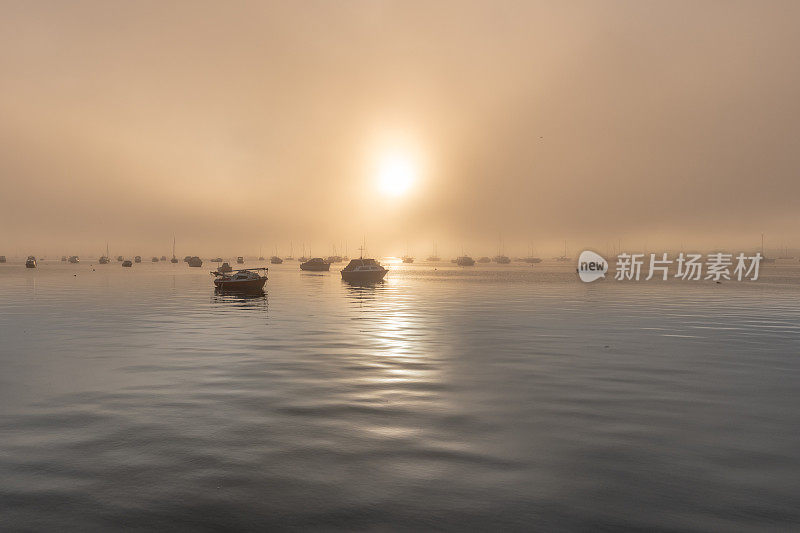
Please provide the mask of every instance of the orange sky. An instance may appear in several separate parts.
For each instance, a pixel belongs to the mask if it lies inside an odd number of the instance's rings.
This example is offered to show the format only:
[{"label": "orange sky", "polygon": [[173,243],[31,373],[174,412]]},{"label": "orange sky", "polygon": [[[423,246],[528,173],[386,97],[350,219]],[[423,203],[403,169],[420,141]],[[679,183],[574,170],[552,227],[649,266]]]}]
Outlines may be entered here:
[{"label": "orange sky", "polygon": [[[181,254],[269,254],[276,244],[285,255],[291,240],[327,256],[333,245],[348,241],[351,253],[364,234],[373,253],[428,255],[435,240],[442,255],[495,253],[501,233],[509,255],[527,253],[529,245],[541,256],[555,255],[568,239],[571,250],[621,241],[624,247],[756,247],[765,231],[770,246],[800,246],[800,149],[799,2],[355,2],[104,2],[4,2],[0,28],[0,224],[0,254],[97,254],[108,240],[113,254],[168,254],[174,232]],[[380,190],[376,162],[385,153],[402,154],[414,168],[414,180],[406,194],[391,197]]]}]

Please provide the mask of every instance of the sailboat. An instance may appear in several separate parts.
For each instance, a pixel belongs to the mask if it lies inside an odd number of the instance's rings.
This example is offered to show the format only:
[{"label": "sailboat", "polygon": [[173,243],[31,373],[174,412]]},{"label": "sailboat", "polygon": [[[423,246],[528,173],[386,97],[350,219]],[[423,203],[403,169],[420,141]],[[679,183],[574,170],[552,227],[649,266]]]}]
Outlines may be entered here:
[{"label": "sailboat", "polygon": [[567,255],[567,243],[565,240],[564,247],[564,254],[561,256],[554,259],[559,262],[566,262],[570,260],[570,259]]},{"label": "sailboat", "polygon": [[173,234],[173,252],[172,257],[170,261],[172,264],[176,264],[179,262],[175,254],[175,237]]},{"label": "sailboat", "polygon": [[441,261],[441,260],[437,253],[437,246],[435,242],[433,244],[433,254],[427,258],[427,261],[432,262],[437,262]]},{"label": "sailboat", "polygon": [[762,258],[761,262],[767,264],[775,263],[775,258],[768,258],[765,256],[764,247],[764,235],[762,232],[761,237],[761,254]]},{"label": "sailboat", "polygon": [[99,259],[99,264],[106,264],[110,263],[110,259],[108,247],[108,243],[107,243],[105,255],[101,256]]},{"label": "sailboat", "polygon": [[414,258],[410,253],[407,245],[406,253],[402,258],[402,262],[406,264],[411,264],[414,262]]},{"label": "sailboat", "polygon": [[504,247],[502,238],[501,236],[499,249],[498,251],[498,255],[494,257],[494,261],[500,264],[509,264],[511,261],[509,257],[504,254]]}]

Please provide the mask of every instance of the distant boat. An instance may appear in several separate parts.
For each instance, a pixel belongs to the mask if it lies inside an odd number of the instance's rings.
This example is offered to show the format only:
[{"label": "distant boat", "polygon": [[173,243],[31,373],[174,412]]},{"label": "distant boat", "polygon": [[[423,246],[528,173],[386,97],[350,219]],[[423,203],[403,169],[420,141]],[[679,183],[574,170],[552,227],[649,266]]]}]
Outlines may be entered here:
[{"label": "distant boat", "polygon": [[381,264],[374,259],[367,259],[363,258],[351,260],[345,268],[340,271],[343,280],[352,283],[377,282],[382,281],[388,272]]},{"label": "distant boat", "polygon": [[126,260],[122,262],[122,267],[132,267],[132,261],[128,260]]},{"label": "distant boat", "polygon": [[559,262],[566,262],[570,261],[570,259],[567,255],[567,244],[565,240],[564,247],[564,253],[561,257],[556,257],[555,260]]},{"label": "distant boat", "polygon": [[67,261],[67,257],[66,256],[62,256],[61,259],[62,262],[66,262]]},{"label": "distant boat", "polygon": [[188,255],[184,257],[183,262],[184,262],[188,263],[191,259],[193,257]]},{"label": "distant boat", "polygon": [[270,259],[270,263],[273,264],[282,264],[284,260],[277,256],[272,256]]},{"label": "distant boat", "polygon": [[433,247],[433,251],[432,255],[427,258],[427,261],[432,262],[439,262],[442,260],[441,259],[438,255],[437,246],[435,242],[434,241]]},{"label": "distant boat", "polygon": [[134,261],[136,263],[141,263],[142,259],[141,256],[137,256],[139,255],[135,256]]},{"label": "distant boat", "polygon": [[341,256],[336,255],[332,255],[327,258],[327,262],[330,263],[339,263],[343,260]]},{"label": "distant boat", "polygon": [[0,263],[6,263],[6,256],[2,255],[0,255]]},{"label": "distant boat", "polygon": [[402,262],[406,264],[412,264],[414,261],[414,257],[409,256],[405,256],[402,258]]},{"label": "distant boat", "polygon": [[202,267],[203,261],[197,256],[191,256],[187,262],[189,267]]},{"label": "distant boat", "polygon": [[475,263],[474,259],[468,256],[464,255],[457,258],[456,263],[459,266],[473,266],[476,264]]},{"label": "distant boat", "polygon": [[219,273],[220,272],[225,273],[232,272],[233,270],[229,263],[225,262],[217,269]]},{"label": "distant boat", "polygon": [[157,256],[153,256],[151,260],[151,262],[155,263],[158,262],[159,262],[159,258]]},{"label": "distant boat", "polygon": [[173,264],[175,264],[179,262],[175,254],[175,237],[173,234],[173,252],[172,257],[170,261]]},{"label": "distant boat", "polygon": [[165,262],[163,261],[167,261],[167,257],[163,255],[160,257],[160,261]]},{"label": "distant boat", "polygon": [[213,259],[210,261],[219,263],[223,262],[223,259],[221,257],[217,257]]},{"label": "distant boat", "polygon": [[498,253],[493,259],[496,263],[501,264],[508,264],[511,262],[510,258],[505,255],[504,250],[504,243],[501,235],[499,246]]},{"label": "distant boat", "polygon": [[108,242],[107,245],[107,249],[105,255],[103,255],[98,259],[99,264],[108,264],[110,261],[109,253],[108,248]]},{"label": "distant boat", "polygon": [[479,263],[490,263],[492,259],[487,256],[482,256],[484,257],[480,257],[477,261]]},{"label": "distant boat", "polygon": [[530,264],[534,264],[541,263],[543,259],[536,257],[526,257],[521,259],[521,261]]},{"label": "distant boat", "polygon": [[[215,276],[214,283],[215,287],[220,291],[243,292],[261,292],[267,280],[267,268],[254,268],[252,269],[246,269],[236,270],[233,274],[217,271],[211,273]],[[259,275],[257,271],[264,271],[264,276]]]},{"label": "distant boat", "polygon": [[771,264],[776,262],[775,258],[768,258],[765,256],[764,247],[764,235],[762,232],[761,237],[761,254],[762,258],[761,262],[767,264]]},{"label": "distant boat", "polygon": [[80,262],[80,260],[78,256],[70,256],[68,260],[70,264],[76,264]]},{"label": "distant boat", "polygon": [[36,258],[33,256],[28,256],[27,260],[26,261],[26,268],[36,268],[37,266]]},{"label": "distant boat", "polygon": [[119,262],[122,262],[124,260],[123,256],[117,256],[116,260]]},{"label": "distant boat", "polygon": [[330,267],[330,263],[321,258],[312,258],[300,264],[300,269],[306,271],[329,271]]},{"label": "distant boat", "polygon": [[240,257],[237,257],[237,264],[244,264],[244,258],[242,256],[238,256]]}]

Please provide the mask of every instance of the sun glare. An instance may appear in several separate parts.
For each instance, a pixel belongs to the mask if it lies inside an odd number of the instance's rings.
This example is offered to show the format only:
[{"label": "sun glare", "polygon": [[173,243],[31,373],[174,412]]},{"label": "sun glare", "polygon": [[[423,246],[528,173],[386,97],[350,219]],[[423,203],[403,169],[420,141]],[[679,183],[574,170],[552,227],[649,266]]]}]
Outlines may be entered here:
[{"label": "sun glare", "polygon": [[379,189],[385,194],[392,196],[401,196],[408,192],[413,183],[416,179],[418,173],[414,163],[410,157],[400,154],[386,154],[379,160],[377,174]]}]

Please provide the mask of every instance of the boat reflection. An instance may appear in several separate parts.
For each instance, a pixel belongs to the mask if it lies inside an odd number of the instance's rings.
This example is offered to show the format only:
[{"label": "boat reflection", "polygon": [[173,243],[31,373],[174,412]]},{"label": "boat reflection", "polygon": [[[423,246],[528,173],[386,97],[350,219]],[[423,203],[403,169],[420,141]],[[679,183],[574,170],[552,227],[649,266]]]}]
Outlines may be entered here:
[{"label": "boat reflection", "polygon": [[212,299],[213,303],[226,304],[237,304],[238,307],[255,307],[267,309],[268,304],[268,297],[265,290],[253,291],[239,291],[225,290],[217,288],[214,292]]}]

